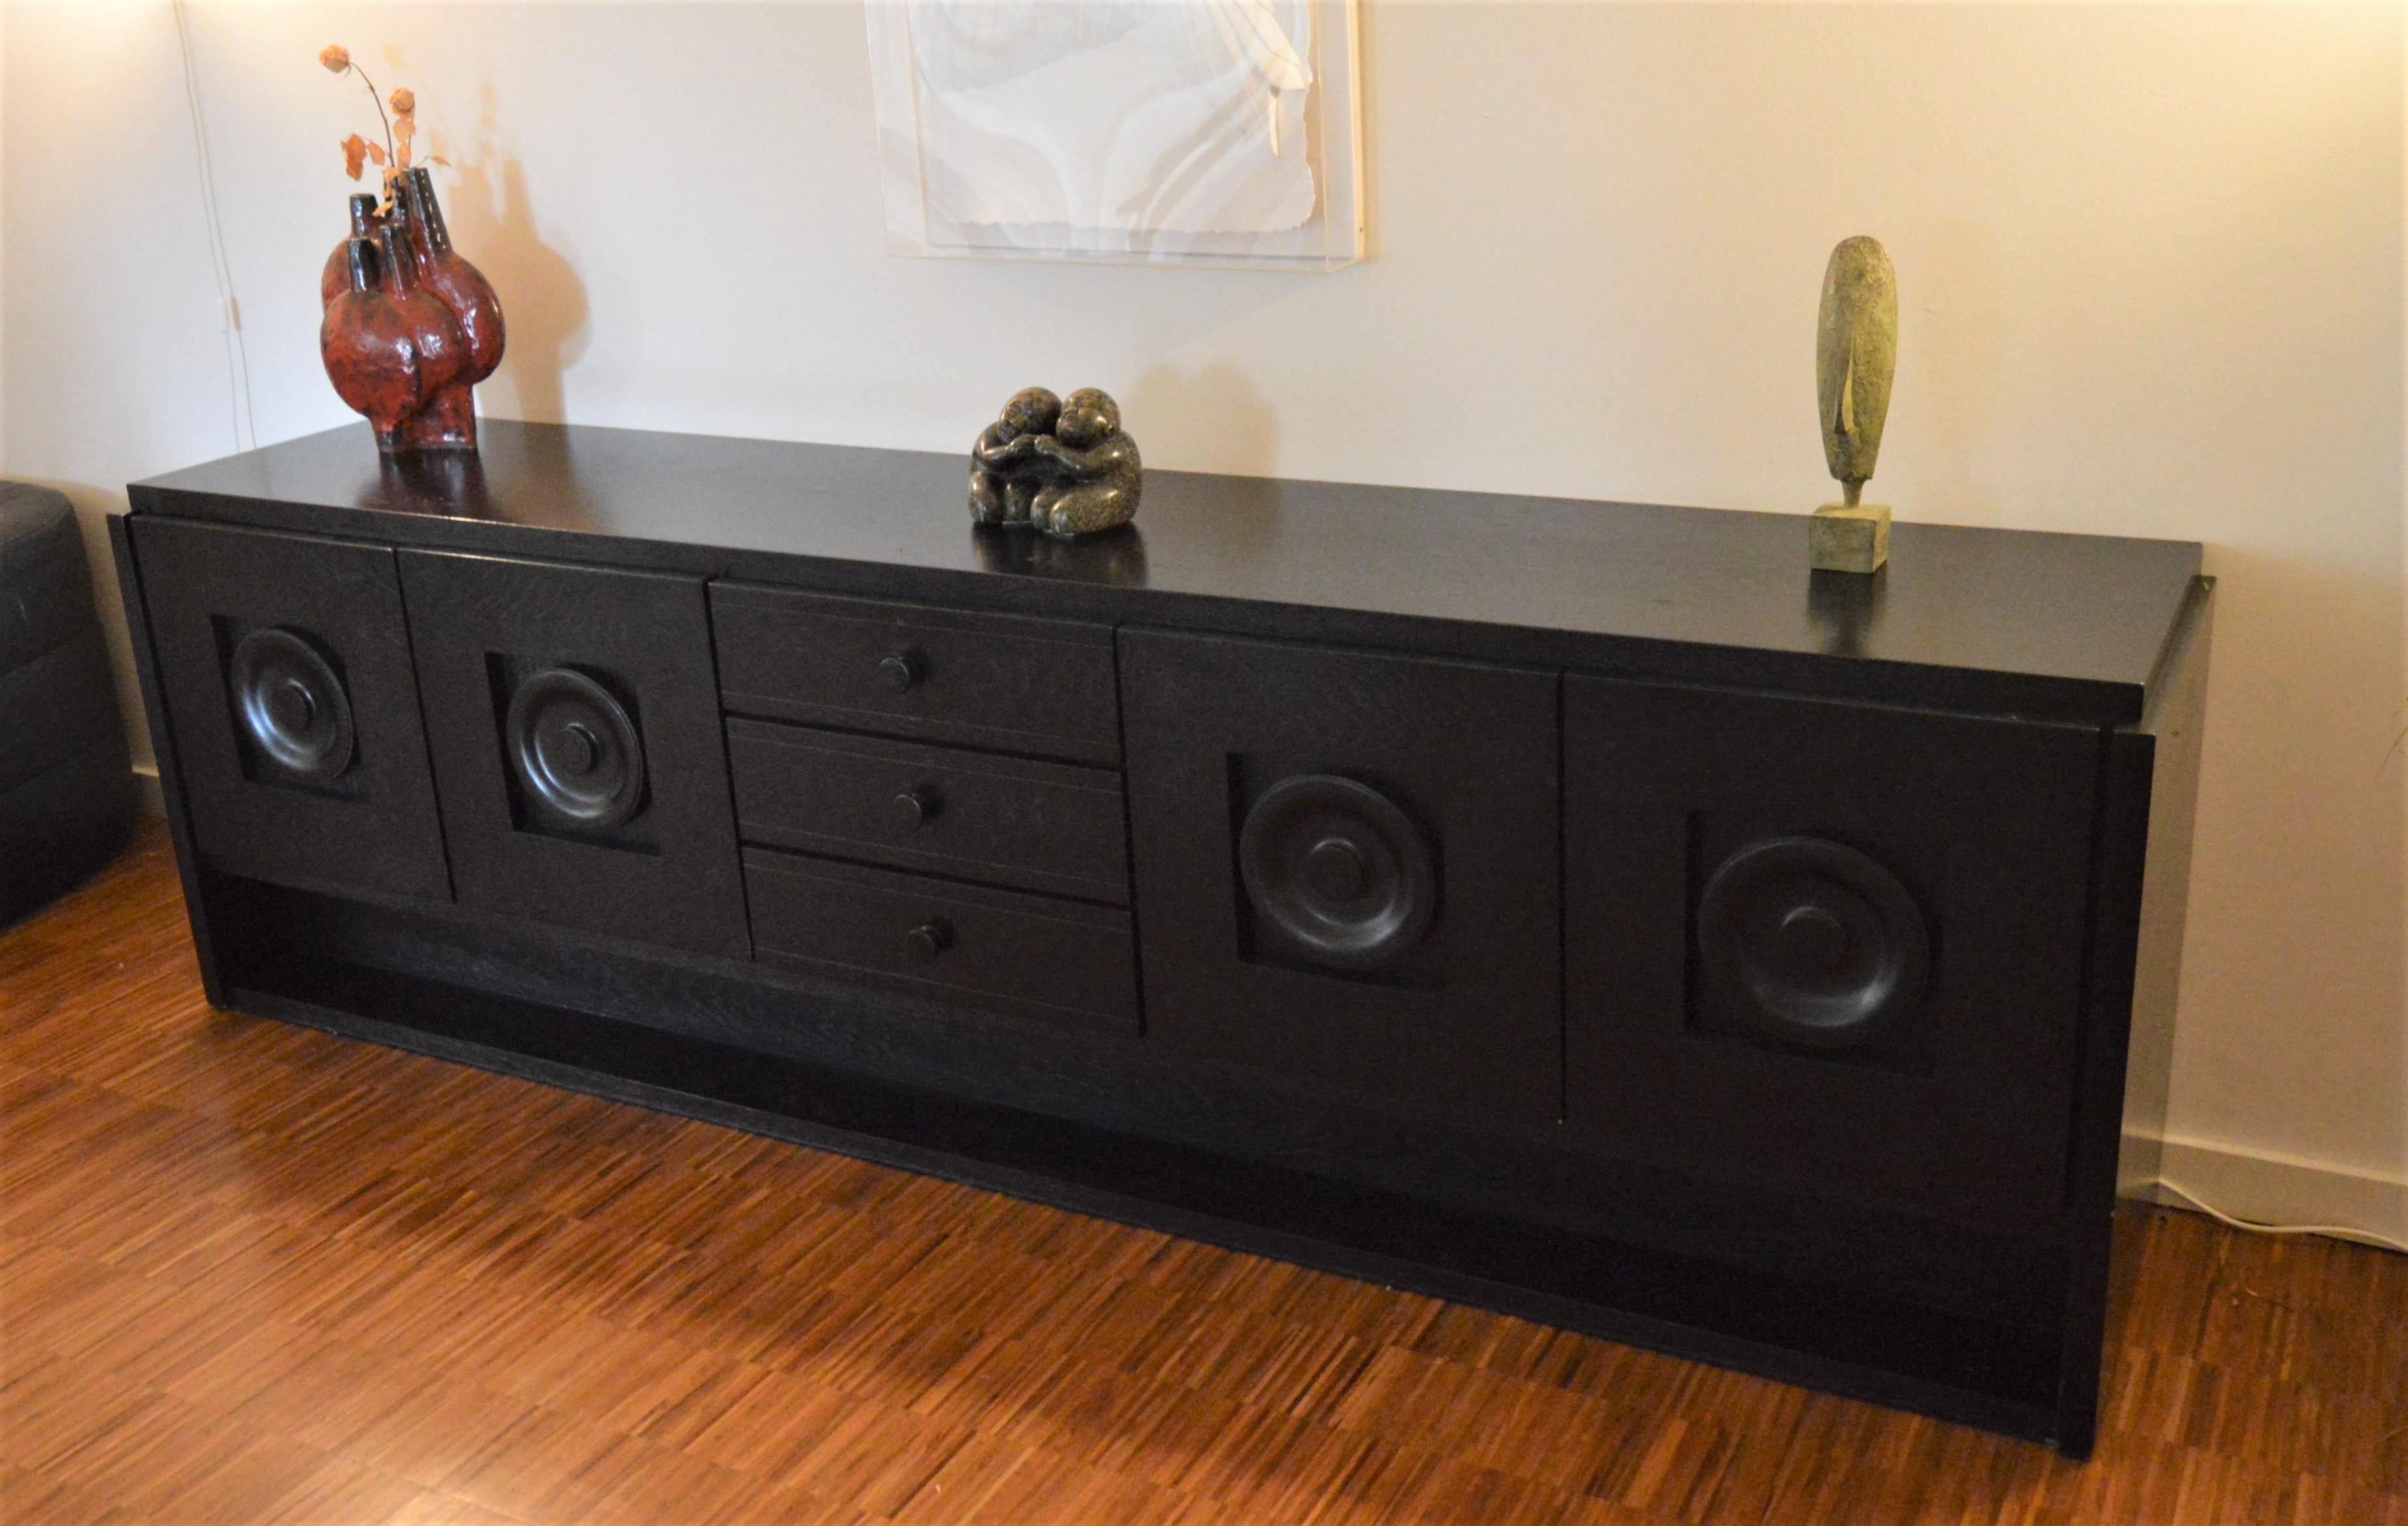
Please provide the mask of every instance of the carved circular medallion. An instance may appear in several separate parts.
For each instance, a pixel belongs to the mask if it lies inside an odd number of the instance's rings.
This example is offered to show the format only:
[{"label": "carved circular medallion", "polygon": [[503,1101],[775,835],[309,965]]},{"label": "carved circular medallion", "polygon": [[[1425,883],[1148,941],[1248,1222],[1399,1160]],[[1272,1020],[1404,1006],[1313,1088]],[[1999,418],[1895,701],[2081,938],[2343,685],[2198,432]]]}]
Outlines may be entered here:
[{"label": "carved circular medallion", "polygon": [[556,668],[538,672],[523,683],[511,698],[505,721],[506,753],[523,786],[541,808],[572,826],[605,830],[624,824],[641,805],[645,766],[640,740],[625,709],[600,683],[575,669]]},{"label": "carved circular medallion", "polygon": [[1928,972],[1930,947],[1926,921],[1907,889],[1886,868],[1854,848],[1822,839],[1791,837],[1753,843],[1727,858],[1706,885],[1698,912],[1698,953],[1703,971],[1767,1035],[1792,1044],[1841,1049],[1866,1042],[1920,1001]]},{"label": "carved circular medallion", "polygon": [[246,734],[275,769],[295,779],[323,783],[340,777],[354,757],[355,733],[351,710],[342,684],[325,658],[306,637],[286,628],[264,628],[251,631],[235,646],[229,673],[237,718]]},{"label": "carved circular medallion", "polygon": [[1362,783],[1333,775],[1300,775],[1283,780],[1259,799],[1245,818],[1240,840],[1240,867],[1245,893],[1257,914],[1315,959],[1340,968],[1367,971],[1383,968],[1410,949],[1426,929],[1436,908],[1438,886],[1430,851],[1418,830],[1394,801]]}]

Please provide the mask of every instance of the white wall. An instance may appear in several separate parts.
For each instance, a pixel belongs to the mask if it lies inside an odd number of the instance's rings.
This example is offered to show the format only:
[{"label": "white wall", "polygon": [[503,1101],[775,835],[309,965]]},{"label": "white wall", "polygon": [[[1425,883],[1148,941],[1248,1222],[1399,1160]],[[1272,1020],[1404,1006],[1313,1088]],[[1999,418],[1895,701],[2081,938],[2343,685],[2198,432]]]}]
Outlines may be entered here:
[{"label": "white wall", "polygon": [[[6,131],[7,28],[5,22],[0,22],[0,226],[5,226],[5,210],[7,201],[6,166],[7,136]],[[7,354],[5,238],[0,238],[0,358]],[[6,461],[5,443],[7,433],[7,367],[0,363],[0,462]],[[0,9],[5,9],[6,0],[0,0]]]},{"label": "white wall", "polygon": [[[2254,1213],[2342,1212],[2408,1231],[2408,1044],[2403,1042],[2403,714],[2402,25],[2399,7],[1445,6],[1366,0],[1364,27],[1375,262],[1331,277],[892,261],[883,254],[861,12],[852,5],[199,6],[196,54],[262,440],[346,420],[317,368],[314,274],[342,223],[334,140],[365,122],[366,101],[311,62],[330,39],[420,95],[457,236],[509,305],[511,356],[481,400],[496,415],[955,449],[1020,384],[1109,386],[1156,465],[1802,511],[1825,497],[1807,357],[1816,284],[1830,243],[1857,231],[1885,238],[1906,292],[1901,368],[1879,495],[1908,518],[2203,539],[2223,582],[2172,1123],[2188,1183]],[[97,511],[124,481],[231,450],[238,439],[167,8],[15,2],[6,12],[6,469],[69,483]]]}]

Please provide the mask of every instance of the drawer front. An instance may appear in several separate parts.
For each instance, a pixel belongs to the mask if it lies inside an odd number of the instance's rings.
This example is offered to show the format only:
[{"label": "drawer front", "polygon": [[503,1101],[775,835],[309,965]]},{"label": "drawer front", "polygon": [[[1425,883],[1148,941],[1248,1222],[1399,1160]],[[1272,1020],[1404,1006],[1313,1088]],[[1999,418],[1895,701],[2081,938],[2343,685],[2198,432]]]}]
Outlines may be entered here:
[{"label": "drawer front", "polygon": [[703,586],[699,579],[429,552],[404,552],[400,563],[447,842],[461,903],[571,929],[739,958],[750,953]]},{"label": "drawer front", "polygon": [[2074,1101],[2099,733],[2084,728],[1572,676],[1565,698],[1567,1124],[1589,1142],[1666,1168],[1969,1221],[2047,1217],[2063,1208]]},{"label": "drawer front", "polygon": [[388,548],[136,516],[129,526],[155,648],[163,702],[198,853],[234,873],[284,883],[445,899],[451,891],[394,551]]},{"label": "drawer front", "polygon": [[1125,822],[1120,777],[1112,770],[1022,759],[738,719],[727,727],[739,836],[750,842],[1125,904],[1127,885]]},{"label": "drawer front", "polygon": [[1018,617],[967,613],[722,582],[710,586],[723,704],[739,714],[881,732],[1092,762],[1116,762],[1120,749],[1111,630],[1106,626]]},{"label": "drawer front", "polygon": [[1129,916],[1114,909],[952,884],[748,846],[743,856],[756,957],[767,962],[875,974],[927,989],[971,994],[989,1005],[1068,1027],[1135,1034],[1139,1026],[1134,958]]},{"label": "drawer front", "polygon": [[1541,1125],[1559,1116],[1561,1016],[1558,999],[1557,680],[1554,673],[1159,631],[1123,632],[1135,898],[1140,907],[1148,1041],[1378,1099],[1412,1112],[1479,1124]]}]

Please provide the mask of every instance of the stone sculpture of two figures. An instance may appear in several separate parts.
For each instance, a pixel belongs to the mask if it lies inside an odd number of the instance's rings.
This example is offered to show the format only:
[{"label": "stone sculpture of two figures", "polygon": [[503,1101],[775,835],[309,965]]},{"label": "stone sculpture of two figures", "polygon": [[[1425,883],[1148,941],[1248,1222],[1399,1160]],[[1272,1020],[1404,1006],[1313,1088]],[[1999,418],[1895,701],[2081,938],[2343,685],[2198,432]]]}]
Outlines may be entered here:
[{"label": "stone sculpture of two figures", "polygon": [[1140,503],[1142,469],[1136,443],[1123,429],[1118,404],[1100,389],[1082,389],[1062,399],[1044,388],[1028,388],[1015,395],[973,445],[969,497],[972,517],[979,525],[1028,526],[1065,539],[1112,529],[1130,523]]}]

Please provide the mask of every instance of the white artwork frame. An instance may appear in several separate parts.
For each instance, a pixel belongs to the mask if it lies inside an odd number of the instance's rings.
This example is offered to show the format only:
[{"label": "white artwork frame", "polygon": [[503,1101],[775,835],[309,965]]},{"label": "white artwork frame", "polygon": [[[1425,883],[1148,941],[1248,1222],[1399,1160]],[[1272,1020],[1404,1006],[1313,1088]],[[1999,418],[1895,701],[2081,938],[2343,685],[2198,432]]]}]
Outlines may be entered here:
[{"label": "white artwork frame", "polygon": [[1366,255],[1357,0],[868,0],[866,7],[888,246],[894,255],[1336,270]]}]

